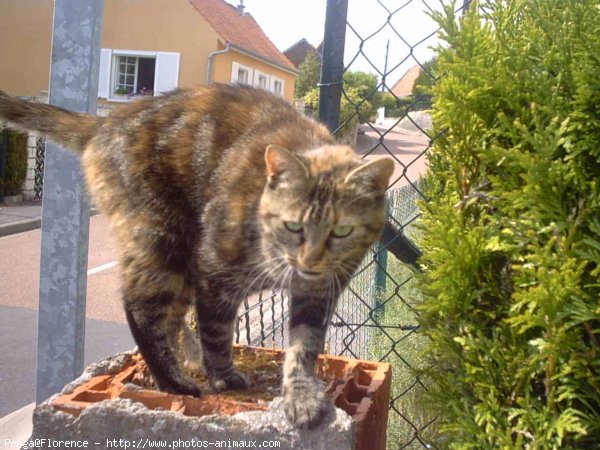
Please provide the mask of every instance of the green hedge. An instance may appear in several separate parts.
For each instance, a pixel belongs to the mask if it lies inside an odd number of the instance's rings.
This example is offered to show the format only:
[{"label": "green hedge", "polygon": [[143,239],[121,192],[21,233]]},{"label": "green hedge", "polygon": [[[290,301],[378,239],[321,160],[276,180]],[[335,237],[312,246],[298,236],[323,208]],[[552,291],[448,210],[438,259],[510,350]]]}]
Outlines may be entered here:
[{"label": "green hedge", "polygon": [[438,50],[437,71],[444,75],[434,87],[434,127],[448,132],[437,142],[429,159],[430,173],[427,180],[432,201],[424,205],[422,246],[425,272],[420,281],[426,298],[420,308],[422,329],[431,339],[425,354],[431,368],[422,375],[432,381],[430,402],[440,414],[440,447],[458,449],[593,449],[600,440],[600,0],[500,0],[473,2],[469,14],[462,18],[454,12],[458,3],[434,16],[441,26],[443,43]]},{"label": "green hedge", "polygon": [[[6,151],[6,171],[4,179],[0,179],[0,197],[20,194],[22,185],[25,181],[27,172],[27,162],[28,157],[27,150],[27,135],[13,130],[8,130],[8,145]],[[3,145],[3,132],[0,127],[0,145]]]}]

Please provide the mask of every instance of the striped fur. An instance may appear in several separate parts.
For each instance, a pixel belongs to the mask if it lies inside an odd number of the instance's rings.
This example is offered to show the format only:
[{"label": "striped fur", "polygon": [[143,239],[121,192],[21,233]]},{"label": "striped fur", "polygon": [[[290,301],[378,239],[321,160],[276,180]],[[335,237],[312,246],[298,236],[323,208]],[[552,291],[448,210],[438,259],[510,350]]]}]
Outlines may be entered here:
[{"label": "striped fur", "polygon": [[[283,392],[287,416],[299,427],[316,426],[326,408],[323,391],[313,372],[316,357],[323,349],[324,335],[340,294],[384,224],[384,193],[394,166],[388,158],[365,164],[349,147],[336,144],[324,127],[300,114],[286,102],[263,91],[250,88],[216,85],[192,91],[179,91],[126,104],[105,118],[72,113],[55,107],[24,102],[0,92],[0,117],[20,128],[45,133],[50,138],[81,153],[88,186],[98,208],[108,216],[119,244],[125,312],[133,335],[160,389],[180,394],[201,395],[197,385],[183,373],[177,354],[185,315],[192,305],[196,311],[204,367],[215,390],[245,387],[247,378],[233,370],[231,346],[237,308],[247,295],[269,288],[285,288],[291,297],[291,335],[284,367]],[[346,236],[336,236],[339,230],[352,231]]]}]

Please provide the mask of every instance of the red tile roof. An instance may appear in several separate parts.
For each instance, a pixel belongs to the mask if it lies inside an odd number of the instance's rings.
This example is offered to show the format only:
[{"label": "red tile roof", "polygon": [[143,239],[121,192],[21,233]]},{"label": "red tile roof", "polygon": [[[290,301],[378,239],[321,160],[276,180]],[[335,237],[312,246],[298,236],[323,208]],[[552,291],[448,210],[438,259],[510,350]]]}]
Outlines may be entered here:
[{"label": "red tile roof", "polygon": [[391,90],[396,96],[408,96],[413,94],[414,87],[414,83],[421,73],[422,71],[421,67],[417,65],[409,69],[394,85]]},{"label": "red tile roof", "polygon": [[265,34],[251,15],[246,13],[241,14],[236,8],[222,0],[189,0],[192,5],[199,11],[209,24],[225,42],[230,44],[234,47],[288,70],[296,71],[295,67],[285,55],[281,53]]}]

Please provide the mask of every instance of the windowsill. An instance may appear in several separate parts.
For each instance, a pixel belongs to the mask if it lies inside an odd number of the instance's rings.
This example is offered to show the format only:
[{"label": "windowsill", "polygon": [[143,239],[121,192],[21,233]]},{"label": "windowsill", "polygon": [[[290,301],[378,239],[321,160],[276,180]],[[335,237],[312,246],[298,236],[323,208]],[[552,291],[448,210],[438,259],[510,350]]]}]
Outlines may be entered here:
[{"label": "windowsill", "polygon": [[129,102],[133,99],[132,98],[128,96],[116,96],[112,97],[109,97],[105,99],[109,102],[111,102],[124,103]]}]

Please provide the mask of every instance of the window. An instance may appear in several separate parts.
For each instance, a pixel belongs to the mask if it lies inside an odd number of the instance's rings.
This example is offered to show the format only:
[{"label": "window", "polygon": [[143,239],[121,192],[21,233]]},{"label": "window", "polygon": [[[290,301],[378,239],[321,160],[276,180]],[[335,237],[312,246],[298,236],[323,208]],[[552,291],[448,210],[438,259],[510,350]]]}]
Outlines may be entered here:
[{"label": "window", "polygon": [[169,52],[101,49],[101,53],[98,86],[98,96],[104,98],[115,101],[127,101],[131,96],[146,95],[156,95],[173,90],[178,87],[180,53]]},{"label": "window", "polygon": [[261,74],[258,79],[258,87],[265,89],[267,88],[267,78],[265,75]]},{"label": "window", "polygon": [[238,73],[237,82],[240,84],[248,84],[249,78],[249,73],[248,69],[240,67],[239,69],[238,67]]},{"label": "window", "polygon": [[115,76],[113,84],[113,94],[118,95],[153,95],[156,62],[156,58],[151,58],[127,56],[115,56]]},{"label": "window", "polygon": [[251,68],[240,64],[233,61],[232,66],[232,71],[231,82],[244,85],[252,85],[253,78],[254,74],[254,70]]},{"label": "window", "polygon": [[254,86],[263,89],[267,90],[269,89],[269,85],[270,77],[269,75],[258,70],[255,70],[254,81]]},{"label": "window", "polygon": [[284,92],[284,82],[283,80],[273,76],[271,80],[271,89],[270,89],[275,95],[279,96],[283,96]]},{"label": "window", "polygon": [[249,85],[269,91],[275,94],[275,95],[283,97],[285,86],[284,80],[275,76],[241,64],[236,62],[232,62],[231,83],[234,84]]}]

